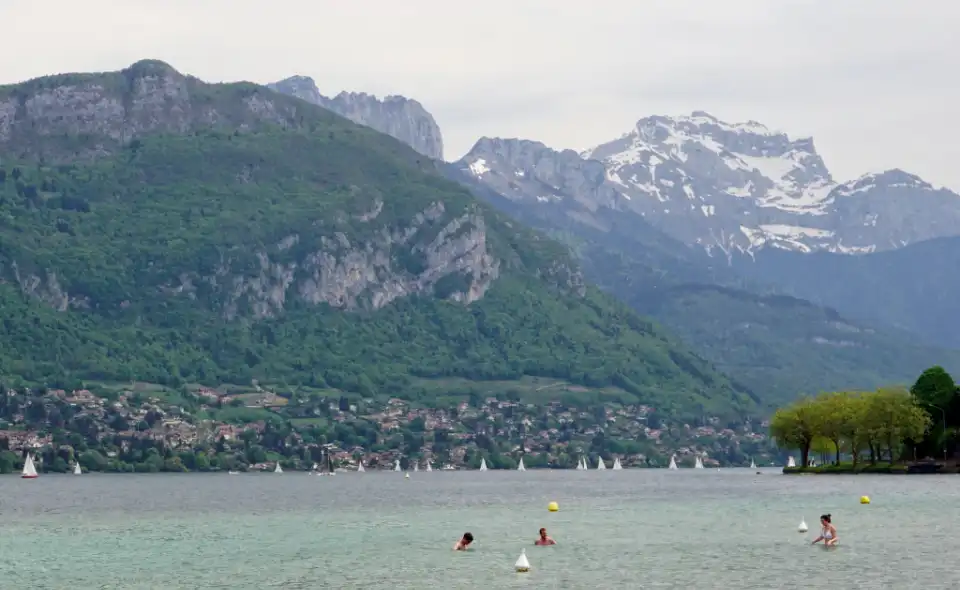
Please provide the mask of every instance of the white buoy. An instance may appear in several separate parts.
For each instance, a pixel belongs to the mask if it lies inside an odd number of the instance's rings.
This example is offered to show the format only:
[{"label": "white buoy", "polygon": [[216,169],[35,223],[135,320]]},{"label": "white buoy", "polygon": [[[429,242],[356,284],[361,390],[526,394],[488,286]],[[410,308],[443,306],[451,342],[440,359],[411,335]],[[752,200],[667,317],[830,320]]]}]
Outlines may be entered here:
[{"label": "white buoy", "polygon": [[808,527],[804,520],[802,518],[801,522],[798,527],[798,532],[800,533],[804,533],[808,532]]},{"label": "white buoy", "polygon": [[525,554],[525,549],[522,549],[521,555],[516,562],[515,566],[516,572],[522,573],[529,572],[530,568],[529,562]]}]

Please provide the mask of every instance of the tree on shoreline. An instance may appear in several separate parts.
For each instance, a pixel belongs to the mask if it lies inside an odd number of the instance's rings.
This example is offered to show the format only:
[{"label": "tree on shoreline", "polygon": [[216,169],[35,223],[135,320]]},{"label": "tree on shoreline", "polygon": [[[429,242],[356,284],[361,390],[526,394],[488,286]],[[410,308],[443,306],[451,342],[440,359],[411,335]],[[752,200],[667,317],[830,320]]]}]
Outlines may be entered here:
[{"label": "tree on shoreline", "polygon": [[807,397],[777,411],[770,424],[771,435],[781,447],[800,449],[801,455],[801,467],[809,467],[809,451],[815,439],[821,438],[832,441],[836,464],[840,463],[841,452],[850,452],[856,467],[862,449],[867,448],[870,452],[870,463],[874,464],[886,454],[891,464],[895,462],[903,443],[921,441],[931,422],[928,414],[913,395],[901,388],[882,388],[874,392],[827,392],[813,398]]}]

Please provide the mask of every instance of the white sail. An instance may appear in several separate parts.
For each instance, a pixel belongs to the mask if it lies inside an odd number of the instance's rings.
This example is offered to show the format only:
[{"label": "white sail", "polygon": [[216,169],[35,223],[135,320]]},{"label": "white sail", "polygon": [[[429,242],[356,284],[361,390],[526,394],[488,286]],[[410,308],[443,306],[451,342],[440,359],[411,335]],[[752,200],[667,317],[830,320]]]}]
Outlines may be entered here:
[{"label": "white sail", "polygon": [[694,468],[698,469],[702,469],[705,467],[704,466],[700,457],[698,455],[695,460],[695,464]]},{"label": "white sail", "polygon": [[793,456],[790,456],[788,460],[787,467],[796,467],[795,460]]},{"label": "white sail", "polygon": [[752,458],[751,461],[750,468],[755,470],[756,466],[755,462]]},{"label": "white sail", "polygon": [[604,461],[601,456],[598,456],[598,461],[597,470],[605,470],[607,469],[605,464]]},{"label": "white sail", "polygon": [[619,457],[616,457],[612,468],[614,470],[622,470],[622,465],[621,465]]},{"label": "white sail", "polygon": [[283,473],[280,463],[279,459],[276,463],[274,473]]},{"label": "white sail", "polygon": [[481,471],[485,471],[488,469],[484,458],[481,459],[481,464],[479,470]]},{"label": "white sail", "polygon": [[517,572],[528,572],[530,568],[529,562],[525,554],[525,549],[522,549],[522,552],[515,564],[515,568]]},{"label": "white sail", "polygon": [[418,472],[419,470],[419,462],[417,461],[415,461],[413,470],[414,472]]},{"label": "white sail", "polygon": [[428,460],[427,459],[425,469],[427,472],[431,472],[432,470],[431,462]]},{"label": "white sail", "polygon": [[401,470],[400,461],[398,458],[395,462],[394,471],[396,472],[400,472]]},{"label": "white sail", "polygon": [[523,462],[523,457],[521,457],[519,462],[517,470],[520,471],[526,471],[526,469]]},{"label": "white sail", "polygon": [[361,459],[358,463],[358,467],[357,471],[363,473],[361,472],[365,472],[365,469],[362,461]]},{"label": "white sail", "polygon": [[671,456],[671,458],[668,469],[672,470],[676,470],[679,468],[678,467],[675,460],[675,456]]},{"label": "white sail", "polygon": [[38,477],[38,474],[36,470],[32,456],[30,453],[28,453],[25,460],[24,465],[22,472],[22,478],[30,478],[30,479]]},{"label": "white sail", "polygon": [[577,462],[576,470],[583,470],[583,464],[582,457],[578,459],[578,464]]},{"label": "white sail", "polygon": [[82,473],[81,468],[79,464],[79,462],[76,462],[74,466],[73,473],[75,475],[81,475]]}]

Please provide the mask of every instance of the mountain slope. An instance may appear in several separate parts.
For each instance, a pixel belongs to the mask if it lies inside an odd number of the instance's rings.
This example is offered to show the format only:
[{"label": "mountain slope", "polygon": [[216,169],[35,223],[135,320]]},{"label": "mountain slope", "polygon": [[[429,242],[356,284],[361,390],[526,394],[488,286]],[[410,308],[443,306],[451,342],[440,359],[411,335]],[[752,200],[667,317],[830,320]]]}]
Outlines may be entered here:
[{"label": "mountain slope", "polygon": [[741,279],[727,264],[727,260],[708,256],[702,249],[685,246],[624,209],[631,199],[610,189],[599,162],[582,160],[572,152],[556,152],[537,142],[485,138],[479,141],[467,157],[449,167],[448,175],[471,188],[477,195],[514,216],[567,242],[583,261],[584,277],[681,335],[698,352],[774,404],[788,400],[799,393],[909,381],[934,358],[950,366],[960,366],[960,354],[920,347],[907,335],[872,328],[839,316],[836,312],[789,297],[757,294],[762,276],[752,283]]},{"label": "mountain slope", "polygon": [[313,79],[305,76],[295,76],[267,85],[272,89],[278,92],[299,98],[332,111],[356,123],[367,126],[400,140],[413,148],[420,153],[436,160],[443,160],[443,143],[441,131],[433,117],[419,102],[400,96],[388,96],[381,100],[369,94],[341,92],[332,99],[322,95]]},{"label": "mountain slope", "polygon": [[141,62],[120,73],[58,76],[0,88],[0,104],[13,105],[0,120],[0,291],[7,313],[0,329],[0,373],[35,381],[62,382],[77,379],[225,382],[267,381],[344,389],[369,394],[420,395],[412,379],[457,376],[478,380],[548,376],[591,387],[612,387],[634,402],[651,403],[668,412],[744,413],[757,405],[744,391],[650,323],[582,283],[579,271],[560,244],[517,226],[436,173],[436,165],[394,139],[352,123],[324,109],[252,84],[207,85],[158,62]]},{"label": "mountain slope", "polygon": [[934,344],[960,348],[960,280],[955,271],[960,265],[960,236],[925,241],[895,250],[859,256],[847,256],[819,253],[806,255],[778,250],[763,250],[752,259],[734,259],[737,269],[759,281],[771,283],[792,294],[833,307],[848,316],[887,324],[913,333]]}]

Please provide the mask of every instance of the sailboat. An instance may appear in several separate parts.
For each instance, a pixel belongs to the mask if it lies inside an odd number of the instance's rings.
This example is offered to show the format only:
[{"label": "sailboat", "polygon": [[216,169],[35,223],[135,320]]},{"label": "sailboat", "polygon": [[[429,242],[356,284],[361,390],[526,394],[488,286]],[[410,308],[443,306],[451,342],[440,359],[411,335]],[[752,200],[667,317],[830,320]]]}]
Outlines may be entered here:
[{"label": "sailboat", "polygon": [[621,465],[619,457],[616,457],[612,469],[615,470],[622,470],[622,465]]},{"label": "sailboat", "polygon": [[274,473],[282,474],[283,472],[279,460],[277,460],[275,467]]},{"label": "sailboat", "polygon": [[311,472],[316,473],[319,469],[318,464],[314,462],[311,468]]},{"label": "sailboat", "polygon": [[678,467],[675,460],[675,456],[671,456],[670,462],[668,468],[668,469],[672,470],[676,470],[679,468]]},{"label": "sailboat", "polygon": [[481,464],[479,470],[481,471],[485,471],[488,469],[484,458],[481,459]]},{"label": "sailboat", "polygon": [[607,469],[605,465],[604,461],[601,456],[598,456],[598,461],[597,470],[605,470]]},{"label": "sailboat", "polygon": [[517,470],[520,471],[526,471],[526,469],[523,462],[523,457],[521,457],[519,462]]},{"label": "sailboat", "polygon": [[359,460],[358,463],[358,467],[357,471],[360,473],[366,472],[365,471],[365,470],[362,460]]},{"label": "sailboat", "polygon": [[73,474],[76,475],[81,475],[82,473],[81,466],[80,468],[79,462],[76,462],[73,469]]},{"label": "sailboat", "polygon": [[696,469],[702,469],[705,467],[704,466],[700,457],[698,456],[697,455],[694,467]]},{"label": "sailboat", "polygon": [[394,471],[396,472],[400,472],[401,470],[400,460],[396,458],[395,462]]},{"label": "sailboat", "polygon": [[413,466],[413,470],[414,472],[418,472],[419,470],[419,462],[417,461],[415,461]]},{"label": "sailboat", "polygon": [[578,470],[583,470],[584,468],[583,464],[582,457],[578,459],[578,461],[577,465],[575,469]]},{"label": "sailboat", "polygon": [[29,479],[37,478],[38,474],[35,467],[32,455],[28,452],[25,460],[24,465],[22,472],[22,478]]},{"label": "sailboat", "polygon": [[431,463],[428,459],[425,463],[425,471],[430,472],[432,471],[432,468]]},{"label": "sailboat", "polygon": [[755,470],[756,466],[755,462],[752,458],[751,461],[750,468]]},{"label": "sailboat", "polygon": [[790,456],[788,460],[787,467],[796,467],[796,465],[795,460],[793,456]]}]

